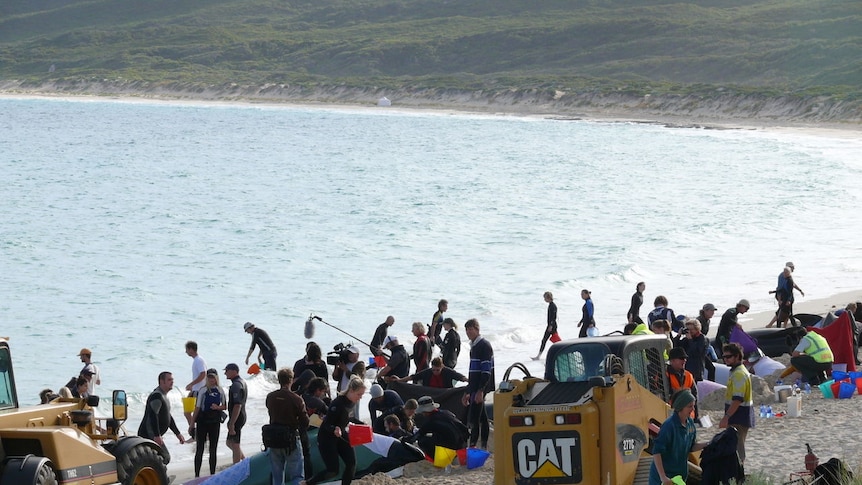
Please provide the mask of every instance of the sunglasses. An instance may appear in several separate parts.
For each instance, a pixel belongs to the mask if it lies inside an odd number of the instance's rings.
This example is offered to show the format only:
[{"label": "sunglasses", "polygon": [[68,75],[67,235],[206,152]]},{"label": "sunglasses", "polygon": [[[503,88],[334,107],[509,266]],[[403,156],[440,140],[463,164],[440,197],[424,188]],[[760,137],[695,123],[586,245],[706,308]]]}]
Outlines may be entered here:
[{"label": "sunglasses", "polygon": [[723,357],[721,358],[726,359],[735,357],[734,355],[726,354],[721,356]]}]

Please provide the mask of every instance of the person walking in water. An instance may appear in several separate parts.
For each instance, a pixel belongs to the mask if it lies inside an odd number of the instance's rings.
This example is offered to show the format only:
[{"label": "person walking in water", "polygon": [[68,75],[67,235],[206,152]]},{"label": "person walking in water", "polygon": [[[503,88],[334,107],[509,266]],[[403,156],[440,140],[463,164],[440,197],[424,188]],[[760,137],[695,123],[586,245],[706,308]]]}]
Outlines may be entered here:
[{"label": "person walking in water", "polygon": [[158,386],[152,391],[147,400],[143,417],[138,430],[139,436],[153,440],[163,449],[163,454],[168,452],[162,437],[169,429],[175,434],[181,444],[185,444],[185,439],[176,424],[170,412],[170,403],[166,395],[173,387],[174,380],[171,372],[164,371],[158,375]]},{"label": "person walking in water", "polygon": [[262,329],[258,328],[251,322],[246,322],[243,327],[245,332],[252,334],[252,341],[244,364],[248,365],[249,359],[256,346],[259,348],[264,360],[264,365],[267,370],[276,371],[276,361],[277,353],[276,348],[269,336],[267,332]]},{"label": "person walking in water", "polygon": [[582,308],[582,318],[577,325],[580,327],[579,338],[587,337],[588,335],[589,328],[595,328],[594,311],[594,307],[591,298],[591,292],[584,288],[581,292],[581,296],[585,301],[585,302]]},{"label": "person walking in water", "polygon": [[546,291],[543,295],[544,301],[548,303],[546,328],[542,339],[539,352],[532,360],[539,360],[545,348],[547,342],[552,335],[557,332],[557,307],[553,300],[553,295],[550,291]]},{"label": "person walking in water", "polygon": [[627,322],[639,324],[644,323],[640,317],[639,312],[644,300],[643,293],[645,290],[645,282],[639,282],[636,286],[636,292],[632,295],[630,307],[627,313]]}]

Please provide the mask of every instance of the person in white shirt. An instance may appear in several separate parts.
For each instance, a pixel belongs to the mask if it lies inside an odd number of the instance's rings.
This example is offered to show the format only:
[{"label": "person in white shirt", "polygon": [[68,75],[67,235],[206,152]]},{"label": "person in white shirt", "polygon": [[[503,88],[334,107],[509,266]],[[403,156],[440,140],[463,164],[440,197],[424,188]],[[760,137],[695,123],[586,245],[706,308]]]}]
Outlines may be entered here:
[{"label": "person in white shirt", "polygon": [[[207,367],[203,358],[197,353],[198,347],[197,342],[191,341],[187,341],[185,345],[185,351],[187,355],[193,358],[192,373],[192,380],[185,388],[188,393],[188,397],[197,397],[199,390],[206,385],[206,377]],[[192,412],[183,412],[190,426],[192,422]]]},{"label": "person in white shirt", "polygon": [[98,395],[96,391],[96,386],[101,384],[99,368],[95,364],[91,362],[92,351],[87,348],[82,348],[78,355],[84,365],[84,366],[79,373],[79,375],[89,374],[91,376],[89,382],[89,393],[92,395]]}]

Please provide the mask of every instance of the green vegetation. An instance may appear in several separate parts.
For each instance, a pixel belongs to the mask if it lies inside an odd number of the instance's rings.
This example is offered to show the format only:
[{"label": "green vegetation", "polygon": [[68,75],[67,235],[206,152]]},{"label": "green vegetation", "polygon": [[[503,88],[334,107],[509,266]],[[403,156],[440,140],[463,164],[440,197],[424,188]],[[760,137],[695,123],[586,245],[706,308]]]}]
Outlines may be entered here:
[{"label": "green vegetation", "polygon": [[759,96],[824,97],[834,100],[862,100],[862,3],[858,0],[708,0],[689,2],[650,0],[48,0],[10,0],[0,4],[0,79],[34,82],[106,79],[123,82],[182,83],[190,85],[275,84],[470,90],[521,89],[574,92],[713,96],[731,91],[737,94]]}]

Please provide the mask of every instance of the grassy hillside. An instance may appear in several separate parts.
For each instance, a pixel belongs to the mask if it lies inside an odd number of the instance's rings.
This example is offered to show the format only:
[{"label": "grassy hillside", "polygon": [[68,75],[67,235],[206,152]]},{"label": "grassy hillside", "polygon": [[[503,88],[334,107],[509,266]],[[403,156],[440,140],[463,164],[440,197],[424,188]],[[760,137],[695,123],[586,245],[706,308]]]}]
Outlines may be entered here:
[{"label": "grassy hillside", "polygon": [[380,85],[456,88],[552,86],[568,89],[616,89],[633,84],[684,92],[724,84],[763,93],[803,92],[857,98],[862,90],[862,2],[858,0],[721,0],[686,2],[651,0],[23,0],[7,0],[0,5],[0,78],[33,81],[72,79],[134,80],[212,84],[234,83],[247,84],[319,82],[357,86]]}]

